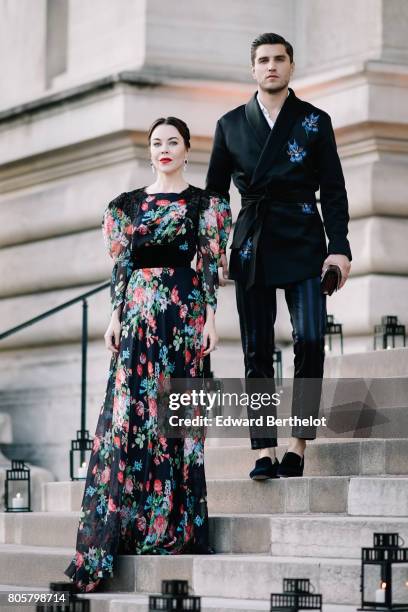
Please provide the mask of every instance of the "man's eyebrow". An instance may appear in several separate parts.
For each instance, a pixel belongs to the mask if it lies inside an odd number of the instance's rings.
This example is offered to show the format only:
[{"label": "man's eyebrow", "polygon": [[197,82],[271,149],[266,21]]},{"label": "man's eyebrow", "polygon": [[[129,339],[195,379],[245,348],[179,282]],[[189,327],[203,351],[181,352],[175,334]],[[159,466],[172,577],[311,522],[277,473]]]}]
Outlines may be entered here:
[{"label": "man's eyebrow", "polygon": [[[272,56],[271,57],[275,59],[283,59],[287,56],[284,54],[279,54],[277,55]],[[258,56],[258,61],[259,61],[271,58],[269,57],[271,56],[264,56],[260,56],[259,58]]]}]

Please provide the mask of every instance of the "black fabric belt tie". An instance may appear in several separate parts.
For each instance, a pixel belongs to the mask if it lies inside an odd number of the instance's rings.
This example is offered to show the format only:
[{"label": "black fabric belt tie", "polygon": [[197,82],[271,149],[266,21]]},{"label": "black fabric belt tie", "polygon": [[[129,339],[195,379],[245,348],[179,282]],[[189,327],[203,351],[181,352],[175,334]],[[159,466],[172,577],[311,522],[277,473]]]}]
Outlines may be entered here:
[{"label": "black fabric belt tie", "polygon": [[274,203],[282,204],[315,203],[316,201],[315,192],[306,190],[298,191],[289,191],[281,192],[277,189],[269,188],[262,192],[253,194],[243,195],[241,198],[242,210],[242,223],[238,223],[234,235],[233,243],[231,248],[241,248],[254,227],[255,228],[252,234],[252,256],[249,263],[249,270],[246,287],[248,288],[255,283],[256,273],[256,255],[260,238],[266,215],[268,211]]},{"label": "black fabric belt tie", "polygon": [[190,267],[193,258],[189,252],[181,252],[177,247],[163,246],[155,246],[153,247],[142,247],[133,251],[132,256],[133,268],[135,269],[155,267]]}]

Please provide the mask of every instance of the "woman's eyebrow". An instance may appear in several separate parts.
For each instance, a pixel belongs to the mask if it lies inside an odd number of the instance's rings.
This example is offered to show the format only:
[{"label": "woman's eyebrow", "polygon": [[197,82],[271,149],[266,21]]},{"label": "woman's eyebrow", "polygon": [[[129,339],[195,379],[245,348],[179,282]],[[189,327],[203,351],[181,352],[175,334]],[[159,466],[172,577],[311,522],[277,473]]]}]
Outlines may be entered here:
[{"label": "woman's eyebrow", "polygon": [[[176,136],[172,136],[174,137],[169,137],[167,140],[169,141],[174,140],[178,141],[180,139]],[[157,137],[156,137],[152,139],[152,142],[157,141],[157,142],[161,142],[161,139]]]}]

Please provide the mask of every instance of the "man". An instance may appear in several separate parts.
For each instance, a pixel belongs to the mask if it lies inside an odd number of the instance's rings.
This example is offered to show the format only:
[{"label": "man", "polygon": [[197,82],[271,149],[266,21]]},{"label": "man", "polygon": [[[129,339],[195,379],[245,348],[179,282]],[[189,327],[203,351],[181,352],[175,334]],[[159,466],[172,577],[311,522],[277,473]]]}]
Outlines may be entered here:
[{"label": "man", "polygon": [[[277,34],[265,33],[254,39],[251,48],[252,74],[258,85],[257,91],[247,104],[228,112],[217,122],[206,187],[227,197],[232,178],[242,197],[242,206],[237,220],[231,250],[229,277],[235,280],[246,380],[273,378],[274,324],[276,316],[276,288],[283,288],[293,327],[295,373],[292,414],[301,418],[318,415],[323,371],[326,312],[325,297],[321,290],[321,276],[330,264],[339,266],[342,276],[340,287],[346,282],[350,269],[351,254],[347,237],[349,216],[346,190],[330,118],[327,113],[297,98],[288,86],[294,70],[293,49],[290,43]],[[277,437],[251,430],[251,448],[259,450],[259,457],[250,475],[254,479],[295,476],[303,476],[305,441],[316,437],[316,427],[294,426],[286,455],[280,464],[276,457]],[[323,223],[316,206],[315,192],[319,189]],[[308,379],[317,380],[317,384],[308,385]],[[325,231],[329,241],[326,248]]]}]

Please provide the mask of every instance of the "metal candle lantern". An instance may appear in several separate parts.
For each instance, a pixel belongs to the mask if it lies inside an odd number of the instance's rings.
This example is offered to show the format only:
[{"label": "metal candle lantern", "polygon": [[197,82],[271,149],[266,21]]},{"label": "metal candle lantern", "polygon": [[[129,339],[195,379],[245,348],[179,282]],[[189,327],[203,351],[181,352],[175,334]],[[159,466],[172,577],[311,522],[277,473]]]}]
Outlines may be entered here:
[{"label": "metal candle lantern", "polygon": [[12,460],[12,464],[11,469],[6,469],[5,492],[5,512],[31,512],[31,493],[30,470],[23,460]]},{"label": "metal candle lantern", "polygon": [[340,350],[343,355],[343,339],[342,324],[336,323],[333,315],[326,315],[326,329],[325,336],[327,339],[327,344],[325,344],[325,349],[331,351],[333,347],[333,337],[338,335],[340,342]]},{"label": "metal candle lantern", "polygon": [[189,590],[188,581],[180,580],[164,580],[162,583],[162,595],[149,595],[149,612],[161,612],[165,611],[178,612],[186,611],[199,612],[201,611],[201,598],[196,596],[189,595]]},{"label": "metal candle lantern", "polygon": [[90,612],[90,603],[89,599],[83,598],[77,598],[76,593],[77,593],[76,584],[64,582],[56,582],[54,583],[50,583],[51,596],[50,601],[37,604],[36,608],[36,612]]},{"label": "metal candle lantern", "polygon": [[275,379],[277,384],[280,385],[282,382],[282,354],[281,350],[277,349],[275,349],[273,353],[273,364],[275,375]]},{"label": "metal candle lantern", "polygon": [[321,594],[317,594],[312,591],[313,587],[308,578],[283,578],[283,593],[277,594],[271,594],[271,604],[270,608],[271,612],[296,612],[299,610],[322,610],[322,598]]},{"label": "metal candle lantern", "polygon": [[[361,583],[361,593],[362,601],[360,610],[389,610],[408,611],[408,590],[407,586],[408,568],[408,548],[403,548],[400,544],[400,537],[398,533],[374,533],[373,548],[362,548]],[[393,565],[398,565],[401,570],[405,563],[405,577],[398,582],[393,575]],[[370,569],[377,569],[377,576],[370,575]],[[396,603],[395,599],[400,599],[402,593],[405,601]]]},{"label": "metal candle lantern", "polygon": [[[374,350],[377,350],[377,343],[384,349],[396,347],[396,337],[402,337],[402,346],[406,346],[406,330],[405,325],[399,324],[397,316],[386,315],[381,317],[381,325],[374,325]],[[389,337],[391,340],[390,346],[388,342]]]},{"label": "metal candle lantern", "polygon": [[90,438],[88,430],[78,430],[76,439],[71,441],[70,460],[70,476],[71,480],[81,480],[86,478],[86,470],[85,453],[89,454],[93,447],[93,440]]}]

